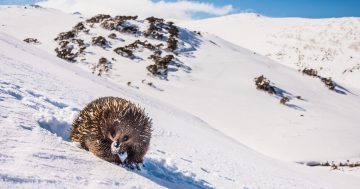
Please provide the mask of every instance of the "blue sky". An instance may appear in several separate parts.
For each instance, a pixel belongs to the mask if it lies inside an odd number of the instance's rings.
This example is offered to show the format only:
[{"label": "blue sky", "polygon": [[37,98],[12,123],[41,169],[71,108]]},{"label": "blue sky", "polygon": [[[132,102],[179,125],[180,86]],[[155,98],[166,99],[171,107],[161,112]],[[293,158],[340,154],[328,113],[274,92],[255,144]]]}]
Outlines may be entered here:
[{"label": "blue sky", "polygon": [[[233,5],[235,12],[247,11],[248,10],[272,17],[299,17],[316,18],[339,17],[346,17],[353,16],[360,17],[360,0],[203,0],[200,2],[205,2],[212,3],[219,6],[228,5]],[[171,1],[177,1],[175,0],[168,0]]]},{"label": "blue sky", "polygon": [[[195,0],[191,2],[202,2],[211,3],[218,6],[232,5],[234,9],[232,13],[240,12],[245,11],[251,11],[259,13],[267,16],[276,17],[300,17],[315,18],[338,17],[344,17],[353,16],[360,17],[360,0],[199,0]],[[0,4],[15,4],[34,3],[40,0],[0,0]],[[196,17],[205,17],[209,15],[204,14],[200,14],[198,15],[193,15]],[[178,0],[166,0],[166,2],[174,2]],[[156,2],[160,0],[154,0]]]},{"label": "blue sky", "polygon": [[360,16],[360,0],[216,0],[216,3],[221,4],[230,4],[234,5],[235,9],[242,10],[250,9],[262,14],[275,17],[291,17],[295,16],[300,17],[316,18],[327,17],[333,17],[356,16]]}]

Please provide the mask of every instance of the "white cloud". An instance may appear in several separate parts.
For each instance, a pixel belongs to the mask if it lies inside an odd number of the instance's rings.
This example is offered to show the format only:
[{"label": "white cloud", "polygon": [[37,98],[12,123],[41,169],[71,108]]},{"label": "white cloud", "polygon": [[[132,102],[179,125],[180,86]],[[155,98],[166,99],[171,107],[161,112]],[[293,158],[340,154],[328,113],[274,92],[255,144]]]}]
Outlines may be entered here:
[{"label": "white cloud", "polygon": [[209,3],[204,3],[196,1],[188,1],[164,2],[166,1],[153,2],[150,0],[50,0],[38,3],[41,6],[54,8],[62,10],[66,12],[74,12],[78,11],[86,15],[92,15],[100,13],[115,15],[138,15],[141,17],[154,16],[166,18],[183,19],[191,19],[194,14],[200,13],[218,16],[227,14],[233,11],[233,7],[230,5],[219,7]]}]

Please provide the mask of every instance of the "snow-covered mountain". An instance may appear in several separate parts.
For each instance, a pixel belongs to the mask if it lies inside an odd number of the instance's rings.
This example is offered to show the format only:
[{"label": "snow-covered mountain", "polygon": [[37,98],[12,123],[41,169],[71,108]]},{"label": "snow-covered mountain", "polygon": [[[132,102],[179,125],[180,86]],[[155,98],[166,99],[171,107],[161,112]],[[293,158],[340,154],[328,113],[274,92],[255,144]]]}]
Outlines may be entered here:
[{"label": "snow-covered mountain", "polygon": [[183,26],[215,34],[231,42],[265,56],[290,67],[302,70],[306,68],[316,69],[322,77],[331,77],[339,82],[359,88],[360,80],[360,18],[353,17],[345,18],[314,19],[296,18],[272,18],[253,13],[241,13],[227,16],[195,21],[185,22],[179,23]]},{"label": "snow-covered mountain", "polygon": [[[353,188],[360,183],[356,177],[351,178],[340,176],[340,180],[335,180],[335,175],[297,165],[282,162],[268,158],[236,142],[213,129],[204,121],[188,113],[155,99],[149,97],[145,94],[130,90],[125,86],[115,84],[92,75],[45,52],[0,32],[1,61],[0,104],[1,122],[2,130],[0,134],[0,184],[1,188],[46,188],[50,187],[91,188],[208,188],[309,188]],[[154,120],[153,137],[149,153],[146,157],[145,166],[141,172],[131,171],[97,158],[92,154],[81,149],[67,141],[68,129],[76,112],[90,101],[100,96],[114,95],[123,97],[141,104]]]},{"label": "snow-covered mountain", "polygon": [[[67,183],[74,187],[128,187],[211,188],[354,188],[359,185],[359,168],[346,166],[345,173],[338,171],[329,171],[329,167],[318,169],[297,165],[293,162],[305,162],[310,165],[335,161],[347,166],[359,162],[360,143],[359,111],[356,107],[360,105],[359,88],[306,75],[218,37],[204,32],[196,32],[175,26],[178,33],[169,31],[175,25],[164,20],[155,25],[155,36],[145,34],[152,26],[151,19],[110,16],[84,17],[79,13],[67,14],[57,10],[35,7],[1,6],[0,11],[0,31],[1,61],[0,122],[3,127],[0,156],[2,185],[9,187],[16,183],[21,187],[55,186],[60,187]],[[98,159],[85,151],[77,148],[67,141],[68,129],[75,114],[94,98],[108,95],[120,96],[139,103],[144,106],[154,120],[154,139],[149,153],[146,158],[144,171],[139,173],[128,171]],[[176,49],[169,48],[169,38],[176,41]],[[160,72],[152,72],[151,65],[156,65]],[[161,61],[165,56],[173,56],[169,61]],[[34,38],[38,40],[27,40],[31,45],[21,41],[28,38]],[[18,172],[24,168],[30,172]],[[161,57],[148,59],[152,55]],[[111,28],[114,21],[116,28]],[[55,57],[59,56],[69,61]]]}]

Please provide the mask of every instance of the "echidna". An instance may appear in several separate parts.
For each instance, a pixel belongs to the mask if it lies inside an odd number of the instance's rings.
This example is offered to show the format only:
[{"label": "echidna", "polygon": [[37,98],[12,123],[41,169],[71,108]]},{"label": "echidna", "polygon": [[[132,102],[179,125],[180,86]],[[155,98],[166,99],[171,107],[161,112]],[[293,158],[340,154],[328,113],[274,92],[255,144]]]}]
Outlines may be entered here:
[{"label": "echidna", "polygon": [[143,109],[129,101],[116,97],[104,97],[93,101],[82,110],[74,121],[72,127],[70,135],[71,141],[80,143],[83,148],[91,152],[97,156],[107,161],[131,166],[143,163],[143,159],[149,147],[151,135],[151,128],[152,122]]}]

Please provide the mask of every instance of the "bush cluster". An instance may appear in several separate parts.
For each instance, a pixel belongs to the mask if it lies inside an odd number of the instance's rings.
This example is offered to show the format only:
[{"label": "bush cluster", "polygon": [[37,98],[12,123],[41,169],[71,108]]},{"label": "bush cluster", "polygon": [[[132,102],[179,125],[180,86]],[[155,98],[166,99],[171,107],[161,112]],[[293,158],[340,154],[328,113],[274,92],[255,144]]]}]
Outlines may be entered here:
[{"label": "bush cluster", "polygon": [[154,60],[155,64],[147,66],[147,70],[154,75],[158,76],[163,75],[167,75],[168,66],[174,58],[174,56],[172,55],[167,55],[164,57],[159,56],[161,55],[157,55],[155,54],[148,58],[150,58]]},{"label": "bush cluster", "polygon": [[332,80],[331,78],[321,78],[321,80],[325,85],[328,89],[333,90],[335,90],[336,85]]},{"label": "bush cluster", "polygon": [[260,76],[255,78],[255,84],[257,88],[257,89],[265,91],[269,93],[270,94],[275,94],[276,92],[274,87],[270,84],[270,80],[269,80],[265,77],[262,75]]},{"label": "bush cluster", "polygon": [[154,39],[161,40],[162,40],[166,37],[160,32],[163,30],[164,24],[164,19],[162,19],[154,17],[149,17],[144,20],[147,20],[149,22],[149,26],[147,30],[144,32],[144,36],[146,37],[150,37]]},{"label": "bush cluster", "polygon": [[111,66],[111,62],[106,59],[107,58],[101,57],[103,58],[100,58],[97,64],[93,67],[93,72],[92,72],[94,75],[97,70],[97,75],[100,76],[105,72],[108,72],[110,70]]},{"label": "bush cluster", "polygon": [[105,48],[109,46],[109,42],[102,36],[96,36],[98,37],[93,37],[92,40],[92,44],[98,46],[99,46],[105,49]]},{"label": "bush cluster", "polygon": [[302,71],[302,73],[310,76],[317,77],[318,75],[318,74],[317,70],[310,68],[304,68]]},{"label": "bush cluster", "polygon": [[27,38],[22,41],[25,41],[26,43],[33,44],[40,44],[40,41],[38,39],[34,38]]}]

